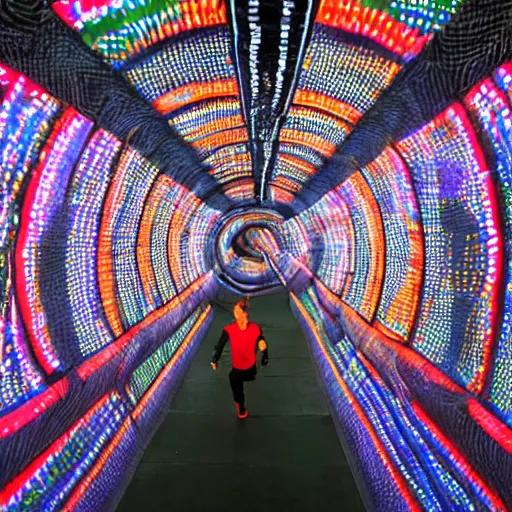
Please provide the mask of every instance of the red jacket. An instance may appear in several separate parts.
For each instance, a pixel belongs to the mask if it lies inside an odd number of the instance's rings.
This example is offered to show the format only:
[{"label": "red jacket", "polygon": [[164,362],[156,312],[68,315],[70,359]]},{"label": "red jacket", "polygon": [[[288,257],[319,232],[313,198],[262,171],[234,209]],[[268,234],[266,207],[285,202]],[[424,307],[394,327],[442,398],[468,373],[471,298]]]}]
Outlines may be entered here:
[{"label": "red jacket", "polygon": [[[241,331],[236,322],[225,327],[222,332],[221,338],[215,347],[212,362],[217,363],[221,355],[227,341],[229,340],[230,344],[232,363],[233,368],[244,370],[248,369],[256,364],[256,354],[259,340],[264,340],[263,334],[261,329],[257,324],[249,322],[246,330]],[[263,353],[263,359],[268,358],[267,349]]]}]

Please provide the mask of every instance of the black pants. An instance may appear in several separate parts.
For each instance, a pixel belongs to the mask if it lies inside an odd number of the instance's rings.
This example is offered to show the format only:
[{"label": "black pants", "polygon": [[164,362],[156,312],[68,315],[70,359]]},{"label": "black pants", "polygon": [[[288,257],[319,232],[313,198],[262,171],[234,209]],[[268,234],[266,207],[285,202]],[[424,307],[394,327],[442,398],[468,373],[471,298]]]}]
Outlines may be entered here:
[{"label": "black pants", "polygon": [[233,395],[234,401],[239,404],[240,409],[241,413],[245,413],[245,403],[244,386],[244,382],[251,381],[255,380],[257,371],[256,368],[256,364],[254,366],[248,369],[244,370],[233,368],[232,369],[229,374],[229,380]]}]

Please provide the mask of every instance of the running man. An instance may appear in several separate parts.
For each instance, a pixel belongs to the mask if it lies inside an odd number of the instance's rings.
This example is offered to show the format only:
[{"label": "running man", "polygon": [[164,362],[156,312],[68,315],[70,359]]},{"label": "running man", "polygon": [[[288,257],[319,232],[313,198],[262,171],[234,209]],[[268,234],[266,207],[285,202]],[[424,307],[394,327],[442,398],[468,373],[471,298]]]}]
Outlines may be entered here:
[{"label": "running man", "polygon": [[263,367],[268,366],[268,347],[261,328],[257,324],[249,322],[248,301],[239,301],[235,306],[233,311],[235,322],[227,326],[223,330],[220,338],[214,349],[211,362],[213,370],[217,369],[219,359],[228,340],[230,344],[232,363],[232,369],[229,374],[229,380],[237,411],[238,418],[243,419],[248,417],[248,411],[245,407],[244,382],[255,380],[257,371],[256,366],[256,355],[258,348],[262,354],[261,363]]}]

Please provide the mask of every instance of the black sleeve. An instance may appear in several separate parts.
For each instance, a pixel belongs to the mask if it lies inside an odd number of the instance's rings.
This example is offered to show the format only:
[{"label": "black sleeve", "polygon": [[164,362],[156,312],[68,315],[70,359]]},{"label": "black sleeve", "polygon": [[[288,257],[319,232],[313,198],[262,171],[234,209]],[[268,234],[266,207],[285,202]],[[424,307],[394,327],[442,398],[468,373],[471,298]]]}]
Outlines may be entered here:
[{"label": "black sleeve", "polygon": [[211,362],[216,364],[219,360],[223,351],[224,348],[229,338],[228,332],[224,329],[222,330],[221,336],[217,344],[215,345],[213,353]]},{"label": "black sleeve", "polygon": [[261,327],[260,328],[260,332],[259,336],[257,340],[257,348],[259,343],[262,339],[264,341],[266,345],[266,349],[262,351],[262,357],[261,362],[262,366],[266,366],[268,363],[268,344],[263,334]]},{"label": "black sleeve", "polygon": [[262,328],[259,325],[258,327],[260,332],[259,331],[259,336],[258,336],[257,341],[258,343],[261,339],[262,340],[266,341],[264,336]]}]

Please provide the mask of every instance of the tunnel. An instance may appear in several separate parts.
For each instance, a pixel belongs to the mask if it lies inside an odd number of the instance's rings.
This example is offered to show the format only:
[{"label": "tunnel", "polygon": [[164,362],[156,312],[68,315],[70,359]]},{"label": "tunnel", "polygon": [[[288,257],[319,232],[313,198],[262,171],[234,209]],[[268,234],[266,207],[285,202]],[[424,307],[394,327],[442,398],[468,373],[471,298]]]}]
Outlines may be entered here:
[{"label": "tunnel", "polygon": [[[458,511],[512,511],[512,0],[0,0],[0,511],[22,511],[235,510],[215,497],[225,486],[220,457],[231,457],[230,479],[252,489],[237,510]],[[249,296],[254,319],[265,327],[271,363],[248,388],[250,417],[238,421],[225,377],[229,359],[213,374],[208,358],[235,301]],[[152,455],[175,461],[172,474],[154,463],[161,476],[140,477]],[[211,469],[186,467],[184,452],[206,450]],[[301,468],[281,476],[278,459]],[[264,477],[245,467],[265,462]]]}]

